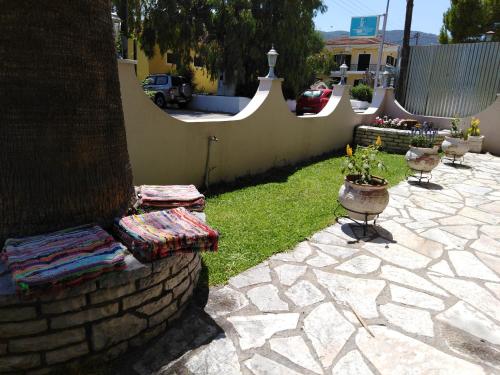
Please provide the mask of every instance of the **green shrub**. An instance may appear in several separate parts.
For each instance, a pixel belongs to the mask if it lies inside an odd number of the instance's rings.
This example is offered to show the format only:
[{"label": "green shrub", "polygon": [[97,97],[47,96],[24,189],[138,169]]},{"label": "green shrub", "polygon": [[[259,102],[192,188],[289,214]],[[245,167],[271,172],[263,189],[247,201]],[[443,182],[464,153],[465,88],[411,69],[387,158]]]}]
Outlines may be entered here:
[{"label": "green shrub", "polygon": [[351,89],[351,94],[352,98],[357,100],[371,102],[372,100],[373,93],[373,89],[369,86],[364,84],[359,84]]}]

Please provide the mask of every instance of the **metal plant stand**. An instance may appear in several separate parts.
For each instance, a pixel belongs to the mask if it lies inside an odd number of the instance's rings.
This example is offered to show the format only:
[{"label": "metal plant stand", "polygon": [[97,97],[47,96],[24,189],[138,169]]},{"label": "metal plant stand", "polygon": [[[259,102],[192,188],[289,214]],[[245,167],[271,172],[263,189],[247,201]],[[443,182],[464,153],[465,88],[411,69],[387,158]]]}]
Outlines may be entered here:
[{"label": "metal plant stand", "polygon": [[[336,200],[338,204],[334,211],[334,213],[337,218],[337,223],[339,218],[345,218],[351,221],[358,226],[363,228],[363,238],[366,238],[367,234],[367,230],[370,226],[374,230],[375,234],[374,238],[370,238],[370,240],[381,235],[377,231],[375,227],[376,226],[376,222],[381,212],[376,213],[362,212],[358,212],[347,208],[341,204],[339,200]],[[348,216],[342,215],[337,217],[337,212],[340,206],[341,207],[348,211],[350,211],[364,216],[364,220],[361,222],[358,220],[353,219]],[[375,215],[375,219],[370,220],[367,218],[373,215]],[[372,224],[369,224],[369,221],[372,221]],[[359,241],[361,238],[355,238]]]},{"label": "metal plant stand", "polygon": [[407,170],[406,175],[406,180],[408,180],[412,178],[418,181],[418,185],[422,183],[422,180],[426,180],[425,183],[429,183],[432,178],[432,174],[431,172],[427,172],[415,170],[411,168]]},{"label": "metal plant stand", "polygon": [[445,155],[442,160],[444,161],[444,159],[451,160],[451,162],[454,166],[457,162],[459,165],[463,165],[464,159],[465,159],[464,156],[458,157],[455,155],[452,156],[454,157],[447,156]]}]

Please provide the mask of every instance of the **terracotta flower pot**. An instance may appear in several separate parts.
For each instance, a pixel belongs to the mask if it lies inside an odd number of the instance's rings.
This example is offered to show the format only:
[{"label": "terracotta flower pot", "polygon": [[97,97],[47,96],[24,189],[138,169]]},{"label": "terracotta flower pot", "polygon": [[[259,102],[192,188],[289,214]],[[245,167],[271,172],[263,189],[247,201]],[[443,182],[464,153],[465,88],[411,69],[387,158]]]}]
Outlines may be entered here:
[{"label": "terracotta flower pot", "polygon": [[434,146],[433,148],[426,148],[410,146],[410,148],[406,154],[405,158],[409,167],[410,168],[415,171],[428,172],[432,171],[440,162],[440,156],[438,153],[438,146]]},{"label": "terracotta flower pot", "polygon": [[374,176],[372,180],[376,183],[372,185],[365,185],[352,182],[357,180],[359,176],[353,175],[349,175],[345,177],[344,183],[339,190],[339,200],[341,204],[347,211],[350,218],[359,221],[370,220],[374,220],[378,214],[382,213],[389,203],[389,194],[387,190],[388,183],[384,179]]},{"label": "terracotta flower pot", "polygon": [[482,147],[484,139],[484,136],[482,135],[478,136],[470,136],[468,137],[469,147],[469,151],[475,153],[481,153],[482,151]]},{"label": "terracotta flower pot", "polygon": [[441,146],[446,156],[451,157],[455,156],[456,157],[462,157],[469,150],[469,146],[468,141],[460,138],[455,138],[446,136]]}]

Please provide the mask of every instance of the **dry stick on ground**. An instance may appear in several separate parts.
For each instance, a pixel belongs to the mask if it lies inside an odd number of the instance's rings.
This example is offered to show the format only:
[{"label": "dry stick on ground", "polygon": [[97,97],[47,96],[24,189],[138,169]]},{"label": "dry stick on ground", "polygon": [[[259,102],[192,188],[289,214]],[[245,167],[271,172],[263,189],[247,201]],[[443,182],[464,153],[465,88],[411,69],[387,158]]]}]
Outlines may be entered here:
[{"label": "dry stick on ground", "polygon": [[376,337],[375,336],[368,326],[364,320],[357,312],[353,307],[347,300],[346,303],[351,310],[354,314],[358,320],[362,325],[368,332],[372,337]]},{"label": "dry stick on ground", "polygon": [[[345,305],[346,303],[347,305],[354,314],[360,323],[368,332],[371,336],[375,338],[375,336],[368,326],[364,320],[354,308],[348,301],[345,301]],[[338,300],[336,301],[341,301],[337,296],[333,295],[334,299]],[[312,239],[309,237],[305,238],[309,241]]]}]

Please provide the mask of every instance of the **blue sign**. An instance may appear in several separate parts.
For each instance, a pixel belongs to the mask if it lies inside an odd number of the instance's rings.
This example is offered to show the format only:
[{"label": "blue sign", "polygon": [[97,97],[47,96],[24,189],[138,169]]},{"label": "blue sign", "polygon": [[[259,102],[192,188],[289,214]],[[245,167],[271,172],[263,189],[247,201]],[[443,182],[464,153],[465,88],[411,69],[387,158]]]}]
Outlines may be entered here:
[{"label": "blue sign", "polygon": [[351,17],[350,37],[373,37],[377,36],[378,32],[379,16],[368,16],[366,17]]}]

